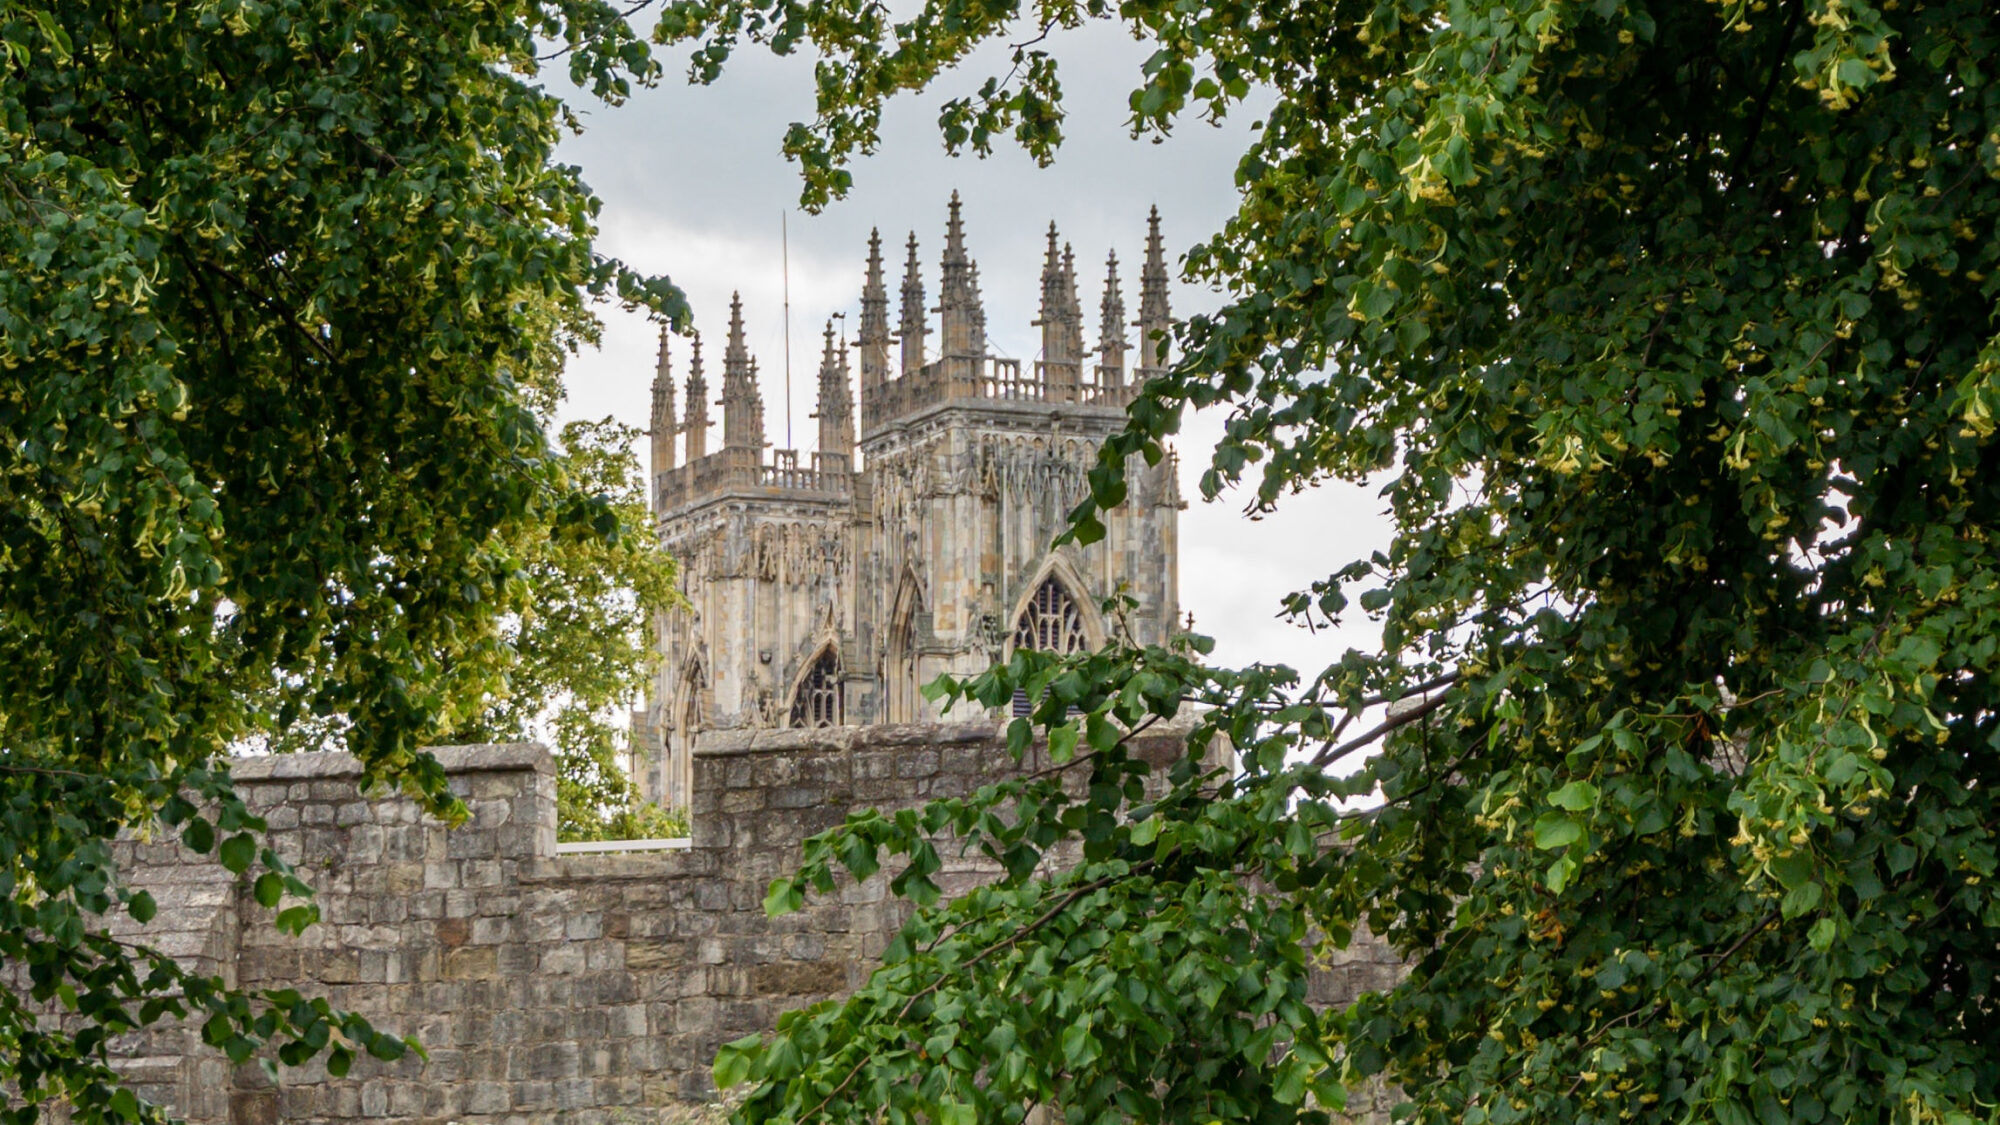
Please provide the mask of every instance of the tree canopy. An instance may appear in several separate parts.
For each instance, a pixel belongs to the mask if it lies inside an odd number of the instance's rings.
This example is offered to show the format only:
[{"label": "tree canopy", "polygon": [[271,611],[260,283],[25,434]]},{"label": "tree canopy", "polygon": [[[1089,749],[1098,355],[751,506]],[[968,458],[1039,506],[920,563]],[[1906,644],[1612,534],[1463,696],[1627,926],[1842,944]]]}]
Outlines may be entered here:
[{"label": "tree canopy", "polygon": [[[582,567],[642,602],[669,581],[647,529],[606,470],[604,436],[559,446],[546,433],[565,352],[594,338],[593,297],[646,305],[671,319],[684,311],[672,285],[634,274],[592,250],[596,203],[574,170],[551,160],[567,111],[533,83],[540,53],[559,43],[571,78],[612,102],[657,69],[615,8],[592,0],[512,0],[456,5],[390,0],[0,1],[0,877],[0,956],[23,989],[0,989],[0,1076],[13,1094],[1,1120],[28,1122],[55,1099],[85,1122],[155,1116],[104,1065],[108,1036],[186,1013],[228,1057],[297,1063],[326,1050],[337,1074],[357,1050],[395,1058],[408,1046],[354,1015],[288,991],[244,995],[106,932],[111,912],[147,921],[157,906],[117,880],[110,843],[120,831],[171,835],[245,877],[285,930],[311,924],[309,888],[269,848],[228,780],[228,750],[332,731],[366,766],[368,783],[398,784],[436,815],[463,815],[422,745],[451,730],[500,723],[526,693],[579,686],[523,659],[521,642],[552,570]],[[617,641],[589,650],[616,663]]]},{"label": "tree canopy", "polygon": [[608,420],[563,425],[557,440],[571,486],[604,500],[622,532],[612,537],[591,526],[537,527],[516,548],[518,575],[525,586],[520,607],[502,627],[515,655],[504,695],[494,699],[472,719],[445,732],[440,740],[453,743],[548,740],[556,754],[558,835],[563,840],[635,839],[687,835],[686,810],[669,810],[643,800],[621,764],[630,750],[629,704],[645,691],[654,662],[655,617],[679,605],[674,568],[654,534],[644,475],[632,448],[638,431]]},{"label": "tree canopy", "polygon": [[[2000,14],[1975,0],[1220,1],[932,0],[902,17],[865,1],[678,0],[664,13],[662,39],[695,42],[696,78],[712,77],[742,40],[819,52],[817,117],[788,134],[812,206],[840,195],[890,96],[920,89],[983,42],[1018,40],[1012,70],[941,112],[947,143],[981,150],[1009,134],[1042,158],[1059,142],[1064,107],[1047,35],[1091,19],[1117,20],[1154,47],[1129,104],[1140,134],[1271,100],[1237,171],[1240,211],[1183,259],[1188,276],[1223,288],[1226,306],[1177,327],[1183,358],[1143,392],[1103,454],[1068,534],[1091,541],[1134,456],[1155,460],[1191,408],[1227,412],[1203,492],[1244,484],[1259,509],[1327,479],[1380,482],[1396,531],[1385,554],[1327,561],[1327,578],[1281,602],[1301,622],[1376,614],[1384,644],[1314,669],[1208,667],[1201,642],[1056,660],[1025,653],[986,676],[937,686],[952,701],[993,707],[1026,686],[1037,709],[1009,731],[1017,751],[1039,727],[1062,768],[897,818],[866,814],[808,844],[801,873],[772,887],[774,912],[890,863],[918,911],[866,987],[723,1050],[717,1080],[751,1083],[741,1121],[1011,1122],[1043,1103],[1072,1123],[1321,1120],[1364,1080],[1393,1083],[1411,1119],[1439,1123],[1989,1121],[2000,1098],[1995,795],[2000,778],[2000,442],[2000,260]],[[1405,981],[1330,1012],[1306,1004],[1308,972],[1366,930],[1408,959]],[[1198,718],[1185,760],[1157,771],[1127,753],[1125,732],[1191,710]],[[999,861],[1004,879],[947,904],[930,881],[941,848],[963,845]],[[1239,751],[1234,771],[1204,769],[1199,749],[1220,734]]]}]

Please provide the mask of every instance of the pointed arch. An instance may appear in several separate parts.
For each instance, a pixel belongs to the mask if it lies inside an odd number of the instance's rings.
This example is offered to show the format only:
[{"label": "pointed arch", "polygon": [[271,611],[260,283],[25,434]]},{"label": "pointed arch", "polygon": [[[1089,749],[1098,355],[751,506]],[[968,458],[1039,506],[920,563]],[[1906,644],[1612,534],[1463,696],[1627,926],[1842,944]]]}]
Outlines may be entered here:
[{"label": "pointed arch", "polygon": [[[1009,652],[1022,648],[1065,655],[1097,649],[1102,644],[1103,632],[1096,613],[1087,601],[1076,593],[1084,587],[1075,572],[1061,556],[1052,555],[1025,589],[1010,619]],[[1025,690],[1016,690],[1010,712],[1016,716],[1028,715],[1031,703]]]},{"label": "pointed arch", "polygon": [[1103,642],[1103,629],[1097,613],[1089,601],[1080,595],[1085,586],[1069,563],[1059,556],[1052,555],[1025,587],[1010,616],[1009,649],[1022,648],[1066,654],[1097,649]]},{"label": "pointed arch", "polygon": [[845,721],[840,662],[836,645],[830,641],[820,647],[812,659],[806,662],[793,686],[787,726],[793,728],[817,728],[843,725]]},{"label": "pointed arch", "polygon": [[906,567],[892,602],[884,655],[884,719],[889,722],[914,722],[921,717],[920,672],[917,649],[917,620],[928,604],[921,581],[913,568]]},{"label": "pointed arch", "polygon": [[669,807],[685,808],[690,804],[692,792],[692,758],[695,744],[709,710],[709,685],[703,657],[696,654],[683,668],[679,686],[679,698],[674,717],[675,729],[671,731],[664,782],[664,803]]}]

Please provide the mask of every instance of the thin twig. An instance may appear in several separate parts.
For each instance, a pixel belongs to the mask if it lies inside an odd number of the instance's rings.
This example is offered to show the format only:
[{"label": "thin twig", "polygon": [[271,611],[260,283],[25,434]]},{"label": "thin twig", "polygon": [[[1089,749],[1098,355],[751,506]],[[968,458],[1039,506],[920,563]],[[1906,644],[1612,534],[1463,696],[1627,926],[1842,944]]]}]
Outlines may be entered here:
[{"label": "thin twig", "polygon": [[0,765],[0,772],[50,775],[71,777],[83,780],[98,781],[109,780],[103,775],[89,774],[77,771],[50,767],[40,767],[5,765]]}]

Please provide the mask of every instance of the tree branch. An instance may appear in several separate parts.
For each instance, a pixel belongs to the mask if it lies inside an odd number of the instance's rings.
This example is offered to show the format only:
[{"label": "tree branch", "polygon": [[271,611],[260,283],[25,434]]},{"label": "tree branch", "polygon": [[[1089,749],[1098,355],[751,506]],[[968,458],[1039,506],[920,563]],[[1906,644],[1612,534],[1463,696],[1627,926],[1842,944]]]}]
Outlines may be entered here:
[{"label": "tree branch", "polygon": [[1441,693],[1398,715],[1392,715],[1370,730],[1345,743],[1327,746],[1309,763],[1315,768],[1323,769],[1382,738],[1395,730],[1421,719],[1440,708],[1452,697],[1448,693]]}]

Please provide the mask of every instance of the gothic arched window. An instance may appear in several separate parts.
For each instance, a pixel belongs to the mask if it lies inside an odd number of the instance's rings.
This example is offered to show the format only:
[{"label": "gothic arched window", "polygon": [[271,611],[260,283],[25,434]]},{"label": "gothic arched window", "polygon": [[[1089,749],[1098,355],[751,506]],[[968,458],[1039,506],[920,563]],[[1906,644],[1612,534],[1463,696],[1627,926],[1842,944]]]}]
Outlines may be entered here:
[{"label": "gothic arched window", "polygon": [[[1044,579],[1015,622],[1014,646],[1066,655],[1084,651],[1088,648],[1081,610],[1065,586],[1053,576]],[[1030,713],[1030,701],[1025,689],[1016,689],[1010,710],[1014,716],[1024,716]]]},{"label": "gothic arched window", "polygon": [[796,689],[790,715],[789,725],[794,728],[815,728],[841,725],[844,721],[840,687],[840,668],[835,652],[830,647],[821,651]]},{"label": "gothic arched window", "polygon": [[1052,575],[1043,581],[1022,611],[1015,624],[1014,647],[1064,654],[1080,652],[1088,648],[1081,610],[1065,586]]}]

